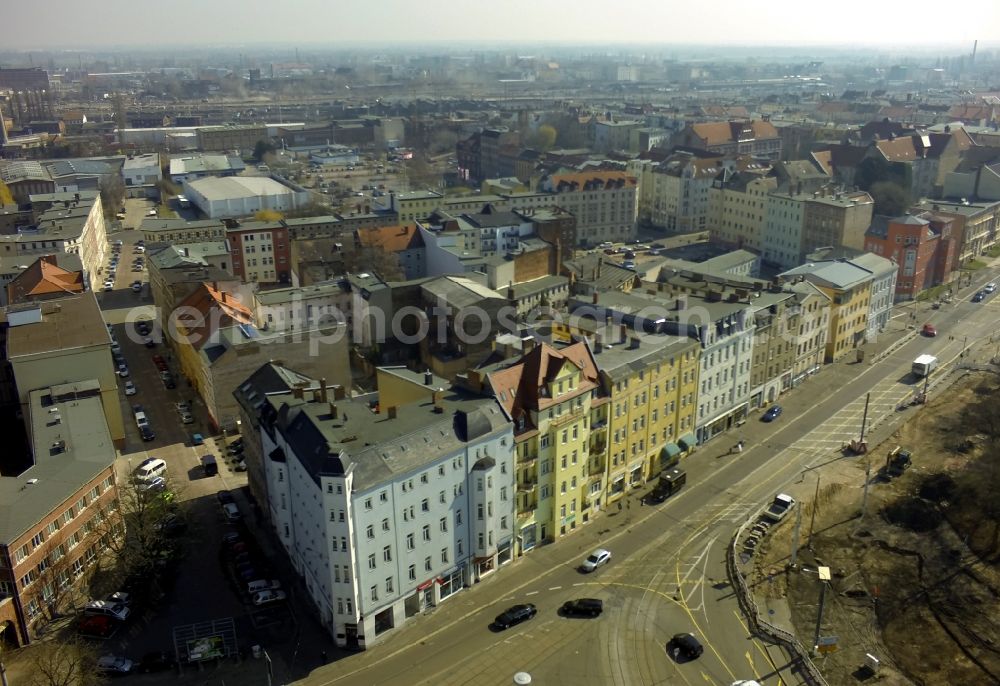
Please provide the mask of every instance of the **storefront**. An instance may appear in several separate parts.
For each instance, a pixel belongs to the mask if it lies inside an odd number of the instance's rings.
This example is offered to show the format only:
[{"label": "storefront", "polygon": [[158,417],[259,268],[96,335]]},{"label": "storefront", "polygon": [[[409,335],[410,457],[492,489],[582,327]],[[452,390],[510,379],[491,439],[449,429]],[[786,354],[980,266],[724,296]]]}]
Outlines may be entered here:
[{"label": "storefront", "polygon": [[440,602],[464,589],[464,569],[460,567],[452,571],[437,578],[438,588],[438,596]]}]

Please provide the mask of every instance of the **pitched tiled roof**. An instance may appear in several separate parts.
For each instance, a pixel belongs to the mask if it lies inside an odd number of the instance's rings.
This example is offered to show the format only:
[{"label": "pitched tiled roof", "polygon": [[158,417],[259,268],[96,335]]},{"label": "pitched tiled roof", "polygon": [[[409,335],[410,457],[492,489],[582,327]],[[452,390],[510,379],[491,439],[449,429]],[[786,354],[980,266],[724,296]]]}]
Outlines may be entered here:
[{"label": "pitched tiled roof", "polygon": [[235,299],[233,295],[216,289],[207,283],[202,283],[193,293],[182,301],[175,311],[178,327],[191,337],[192,345],[199,350],[212,339],[220,328],[241,324],[253,324],[253,316],[251,311]]},{"label": "pitched tiled roof", "polygon": [[379,247],[388,252],[399,252],[423,247],[424,243],[421,235],[414,225],[398,225],[383,227],[358,229],[357,233],[360,244],[364,247]]},{"label": "pitched tiled roof", "polygon": [[584,190],[584,186],[589,183],[599,182],[607,186],[610,181],[616,184],[620,183],[625,186],[637,186],[637,180],[632,174],[622,171],[587,171],[552,175],[551,182],[553,188],[558,189],[561,184],[577,184],[576,190]]},{"label": "pitched tiled roof", "polygon": [[55,255],[46,255],[39,258],[11,281],[8,285],[8,299],[10,303],[22,302],[36,296],[59,294],[71,294],[82,293],[85,289],[83,273],[78,271],[70,271],[57,266]]}]

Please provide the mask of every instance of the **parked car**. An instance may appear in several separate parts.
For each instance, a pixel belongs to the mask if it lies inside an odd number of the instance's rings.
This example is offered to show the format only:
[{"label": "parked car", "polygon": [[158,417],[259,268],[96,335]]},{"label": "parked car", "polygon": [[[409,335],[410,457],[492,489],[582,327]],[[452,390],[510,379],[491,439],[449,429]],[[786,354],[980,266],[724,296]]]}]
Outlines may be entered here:
[{"label": "parked car", "polygon": [[241,520],[242,516],[238,507],[235,503],[228,503],[222,506],[227,521],[234,523]]},{"label": "parked car", "polygon": [[109,616],[101,615],[85,615],[80,616],[76,622],[75,627],[78,634],[85,637],[104,639],[110,638],[123,625],[121,621]]},{"label": "parked car", "polygon": [[142,290],[142,281],[133,281],[130,287],[133,292],[138,293]]},{"label": "parked car", "polygon": [[137,394],[137,389],[134,383],[130,380],[125,382],[124,387],[124,391],[126,396],[131,396]]},{"label": "parked car", "polygon": [[263,591],[274,590],[278,590],[282,587],[280,581],[276,580],[270,580],[258,579],[248,583],[248,593],[252,595]]},{"label": "parked car", "polygon": [[204,444],[204,440],[203,436],[199,433],[194,433],[191,437],[191,441],[193,446],[198,446]]},{"label": "parked car", "polygon": [[126,364],[123,362],[118,365],[118,374],[122,377],[128,377],[130,373],[128,368]]},{"label": "parked car", "polygon": [[232,469],[236,472],[247,472],[247,466],[244,460],[239,460],[238,462],[234,463]]},{"label": "parked car", "polygon": [[187,526],[185,521],[175,514],[168,514],[161,520],[154,525],[154,530],[161,531],[168,536],[174,536],[186,530]]},{"label": "parked car", "polygon": [[109,292],[114,290],[114,281],[108,278],[103,284],[103,292]]},{"label": "parked car", "polygon": [[595,571],[600,566],[607,564],[611,558],[611,552],[605,549],[597,549],[588,556],[581,565],[581,571],[588,573]]},{"label": "parked car", "polygon": [[770,422],[774,421],[777,417],[781,415],[782,409],[780,405],[773,405],[762,415],[761,420],[765,422]]},{"label": "parked car", "polygon": [[96,663],[97,670],[100,674],[108,676],[124,675],[132,672],[134,665],[133,661],[123,656],[109,655],[99,657]]},{"label": "parked car", "polygon": [[569,616],[582,616],[597,617],[603,612],[603,603],[601,599],[585,598],[566,601],[561,608],[562,614]]},{"label": "parked car", "polygon": [[278,590],[266,590],[255,593],[252,597],[253,605],[260,606],[282,601],[286,600],[286,595],[284,591]]},{"label": "parked car", "polygon": [[668,652],[676,656],[682,656],[688,659],[695,659],[701,656],[704,652],[704,648],[696,638],[690,633],[681,633],[673,636],[667,645]]},{"label": "parked car", "polygon": [[174,405],[175,409],[179,412],[191,412],[191,406],[190,402],[186,401],[181,401],[179,402],[175,402]]},{"label": "parked car", "polygon": [[170,653],[163,651],[157,651],[145,654],[139,662],[135,669],[140,673],[151,673],[169,670],[174,668],[176,664],[174,657]]},{"label": "parked car", "polygon": [[153,348],[157,345],[156,344],[155,340],[151,337],[145,337],[143,341],[146,348]]},{"label": "parked car", "polygon": [[229,491],[221,490],[216,492],[216,497],[218,502],[220,506],[224,506],[227,504],[236,502],[233,496]]},{"label": "parked car", "polygon": [[154,478],[137,486],[138,491],[143,494],[156,493],[160,493],[165,491],[167,487],[166,480],[162,477],[154,477]]},{"label": "parked car", "polygon": [[180,417],[183,424],[190,424],[194,422],[194,418],[192,414],[188,412],[181,412]]},{"label": "parked car", "polygon": [[534,605],[530,604],[520,604],[512,606],[495,618],[494,624],[498,629],[505,630],[510,627],[533,618],[537,613],[537,609]]},{"label": "parked car", "polygon": [[140,428],[140,434],[143,441],[147,442],[151,441],[155,439],[155,434],[151,427],[147,424]]},{"label": "parked car", "polygon": [[123,603],[112,602],[101,600],[87,602],[84,608],[84,614],[91,615],[99,615],[111,617],[119,621],[123,621],[127,620],[130,614],[130,609]]}]

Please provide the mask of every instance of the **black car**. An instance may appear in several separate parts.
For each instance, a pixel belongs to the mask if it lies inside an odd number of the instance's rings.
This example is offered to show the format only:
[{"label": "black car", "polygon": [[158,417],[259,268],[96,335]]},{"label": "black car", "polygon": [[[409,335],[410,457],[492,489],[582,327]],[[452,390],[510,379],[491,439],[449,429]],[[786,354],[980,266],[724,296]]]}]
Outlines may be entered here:
[{"label": "black car", "polygon": [[683,633],[673,636],[667,646],[668,652],[672,654],[682,656],[688,659],[696,659],[702,655],[704,651],[703,647],[697,639],[690,633]]},{"label": "black car", "polygon": [[145,425],[140,428],[140,432],[142,440],[147,442],[155,439],[155,433],[149,425]]},{"label": "black car", "polygon": [[582,616],[597,617],[603,612],[603,603],[601,599],[585,598],[581,598],[567,601],[561,606],[561,613],[568,616]]},{"label": "black car", "polygon": [[776,419],[782,413],[782,409],[780,405],[772,405],[764,414],[760,419],[765,422],[770,422]]},{"label": "black car", "polygon": [[222,505],[235,502],[234,498],[230,492],[225,490],[221,490],[217,492],[216,497],[219,504]]},{"label": "black car", "polygon": [[982,302],[985,298],[987,294],[986,292],[981,290],[974,294],[972,298],[972,302],[977,303]]},{"label": "black car", "polygon": [[536,607],[532,604],[521,604],[513,606],[496,617],[493,624],[499,629],[504,630],[510,627],[530,619],[537,613]]},{"label": "black car", "polygon": [[174,668],[176,662],[173,656],[166,652],[151,652],[144,655],[138,664],[137,671],[141,673],[149,673],[165,671]]}]

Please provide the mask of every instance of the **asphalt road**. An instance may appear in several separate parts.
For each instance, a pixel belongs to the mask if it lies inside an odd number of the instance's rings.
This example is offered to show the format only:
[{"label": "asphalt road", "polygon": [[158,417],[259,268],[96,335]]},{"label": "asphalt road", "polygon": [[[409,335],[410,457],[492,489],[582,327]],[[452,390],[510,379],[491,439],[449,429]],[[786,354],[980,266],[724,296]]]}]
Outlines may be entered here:
[{"label": "asphalt road", "polygon": [[[559,544],[540,548],[473,588],[462,592],[425,617],[412,619],[384,644],[315,671],[303,683],[313,686],[340,684],[407,685],[509,684],[516,671],[527,671],[539,683],[657,684],[726,684],[751,677],[765,684],[802,683],[788,654],[750,635],[725,575],[725,549],[738,525],[756,514],[775,492],[802,486],[809,473],[827,462],[846,459],[839,448],[860,432],[866,394],[870,393],[867,431],[905,417],[896,408],[922,387],[909,373],[913,358],[928,351],[943,360],[932,378],[931,389],[957,363],[988,352],[982,345],[998,332],[1000,294],[979,305],[969,302],[970,291],[962,297],[936,311],[921,304],[917,317],[910,319],[910,308],[900,308],[892,326],[902,342],[876,364],[839,362],[782,397],[783,416],[771,425],[751,420],[735,435],[718,438],[684,462],[690,478],[685,489],[660,506],[642,506],[635,497],[622,512],[613,511]],[[705,654],[695,662],[677,662],[665,652],[666,641],[677,632],[695,632],[706,646]],[[539,608],[536,618],[499,634],[488,627],[494,616],[513,603],[532,602]],[[605,613],[598,619],[569,619],[556,614],[565,599],[593,596],[605,600]],[[591,575],[582,575],[575,567],[598,544],[613,551],[612,563]],[[935,339],[901,331],[933,322],[940,333]],[[739,438],[747,440],[747,447],[740,455],[725,455],[727,446]],[[973,280],[977,288],[990,278],[986,270]]]}]

